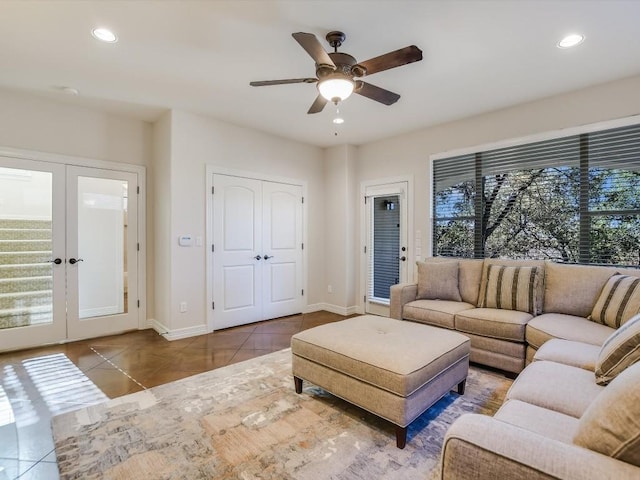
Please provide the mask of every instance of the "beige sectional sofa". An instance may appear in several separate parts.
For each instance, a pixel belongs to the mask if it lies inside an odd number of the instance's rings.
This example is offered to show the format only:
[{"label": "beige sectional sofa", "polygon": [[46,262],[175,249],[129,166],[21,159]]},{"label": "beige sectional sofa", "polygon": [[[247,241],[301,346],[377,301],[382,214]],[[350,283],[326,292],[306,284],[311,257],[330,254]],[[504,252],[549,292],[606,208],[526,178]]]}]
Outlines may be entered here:
[{"label": "beige sectional sofa", "polygon": [[553,339],[545,343],[533,357],[532,361],[517,378],[507,394],[505,402],[493,417],[475,414],[462,415],[448,430],[443,446],[441,465],[441,480],[484,480],[505,479],[628,480],[640,478],[640,342],[640,315],[637,315],[610,337],[602,348],[587,343]]},{"label": "beige sectional sofa", "polygon": [[[550,262],[491,259],[468,259],[430,258],[418,264],[418,283],[393,285],[391,289],[390,317],[408,320],[460,331],[471,339],[471,361],[517,374],[531,361],[537,350],[550,339],[562,339],[600,346],[615,328],[588,319],[605,285],[615,273],[640,277],[640,270],[608,267],[559,264]],[[531,311],[488,307],[483,303],[489,274],[499,266],[528,268],[538,266],[538,274],[533,286],[535,297]],[[451,264],[457,264],[457,274],[452,278]],[[431,293],[426,295],[418,295],[421,289]],[[453,286],[457,284],[458,298]]]}]

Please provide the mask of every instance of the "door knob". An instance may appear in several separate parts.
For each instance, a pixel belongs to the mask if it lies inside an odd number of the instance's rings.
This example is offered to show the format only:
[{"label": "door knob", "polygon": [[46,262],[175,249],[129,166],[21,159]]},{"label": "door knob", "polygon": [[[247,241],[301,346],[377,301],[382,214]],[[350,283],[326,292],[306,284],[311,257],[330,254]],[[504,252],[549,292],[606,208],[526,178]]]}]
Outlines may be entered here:
[{"label": "door knob", "polygon": [[61,264],[62,262],[63,261],[59,258],[57,258],[53,260],[48,260],[48,263],[53,263],[57,265]]},{"label": "door knob", "polygon": [[74,264],[79,263],[77,262],[81,262],[84,260],[81,258],[76,259],[74,258],[70,258],[69,261],[69,263],[73,265]]},{"label": "door knob", "polygon": [[400,256],[400,260],[404,262],[405,260],[406,262],[406,256],[402,256],[401,258]]},{"label": "door knob", "polygon": [[274,258],[274,256],[264,255],[264,260],[268,260],[270,258]]},{"label": "door knob", "polygon": [[261,260],[263,258],[259,255],[254,256],[256,257],[252,257],[257,260]]}]

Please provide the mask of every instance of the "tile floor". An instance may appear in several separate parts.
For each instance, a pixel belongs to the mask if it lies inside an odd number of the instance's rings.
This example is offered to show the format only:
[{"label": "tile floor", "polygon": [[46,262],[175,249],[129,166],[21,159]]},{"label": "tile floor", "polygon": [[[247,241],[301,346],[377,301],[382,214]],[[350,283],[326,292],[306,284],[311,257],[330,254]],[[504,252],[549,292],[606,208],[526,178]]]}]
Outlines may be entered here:
[{"label": "tile floor", "polygon": [[316,312],[309,314],[297,315],[224,330],[205,335],[169,342],[152,330],[139,331],[65,344],[0,354],[0,480],[46,480],[58,479],[58,473],[50,425],[52,416],[110,398],[114,398],[199,373],[252,358],[289,347],[291,335],[315,326],[345,319],[346,317],[326,312]]}]

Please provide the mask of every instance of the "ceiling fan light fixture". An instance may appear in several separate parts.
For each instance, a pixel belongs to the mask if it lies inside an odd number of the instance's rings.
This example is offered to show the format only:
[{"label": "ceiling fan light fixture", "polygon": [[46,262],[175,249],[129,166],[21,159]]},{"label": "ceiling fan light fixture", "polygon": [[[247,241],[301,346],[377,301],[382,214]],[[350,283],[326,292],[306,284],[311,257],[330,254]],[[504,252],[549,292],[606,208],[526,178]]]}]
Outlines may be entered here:
[{"label": "ceiling fan light fixture", "polygon": [[336,103],[344,100],[352,94],[354,90],[354,82],[346,77],[340,76],[333,76],[321,80],[318,84],[318,89],[321,95],[327,100]]}]

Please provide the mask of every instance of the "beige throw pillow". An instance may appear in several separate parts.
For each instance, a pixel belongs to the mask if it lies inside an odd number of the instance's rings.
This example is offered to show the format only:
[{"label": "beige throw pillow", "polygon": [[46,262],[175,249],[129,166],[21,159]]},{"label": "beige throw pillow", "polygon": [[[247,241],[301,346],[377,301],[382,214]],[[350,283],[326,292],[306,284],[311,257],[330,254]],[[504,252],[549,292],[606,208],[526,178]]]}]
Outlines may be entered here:
[{"label": "beige throw pillow", "polygon": [[640,360],[640,313],[629,320],[606,340],[602,346],[597,360],[595,369],[596,381],[599,385],[606,385],[629,366]]},{"label": "beige throw pillow", "polygon": [[640,400],[640,363],[636,363],[617,376],[592,402],[579,420],[577,432],[574,437],[574,443],[580,446],[640,467]]},{"label": "beige throw pillow", "polygon": [[459,301],[462,300],[459,292],[458,279],[459,266],[456,260],[451,262],[417,262],[418,268],[418,288],[417,299],[433,299]]},{"label": "beige throw pillow", "polygon": [[519,266],[514,267],[495,265],[490,265],[487,272],[486,283],[484,291],[484,297],[481,301],[481,307],[514,310],[525,312],[537,315],[538,296],[538,284],[540,280],[540,268]]},{"label": "beige throw pillow", "polygon": [[637,313],[640,313],[640,278],[626,275],[614,274],[609,279],[603,288],[589,317],[588,318],[593,321],[610,326],[617,329]]}]

